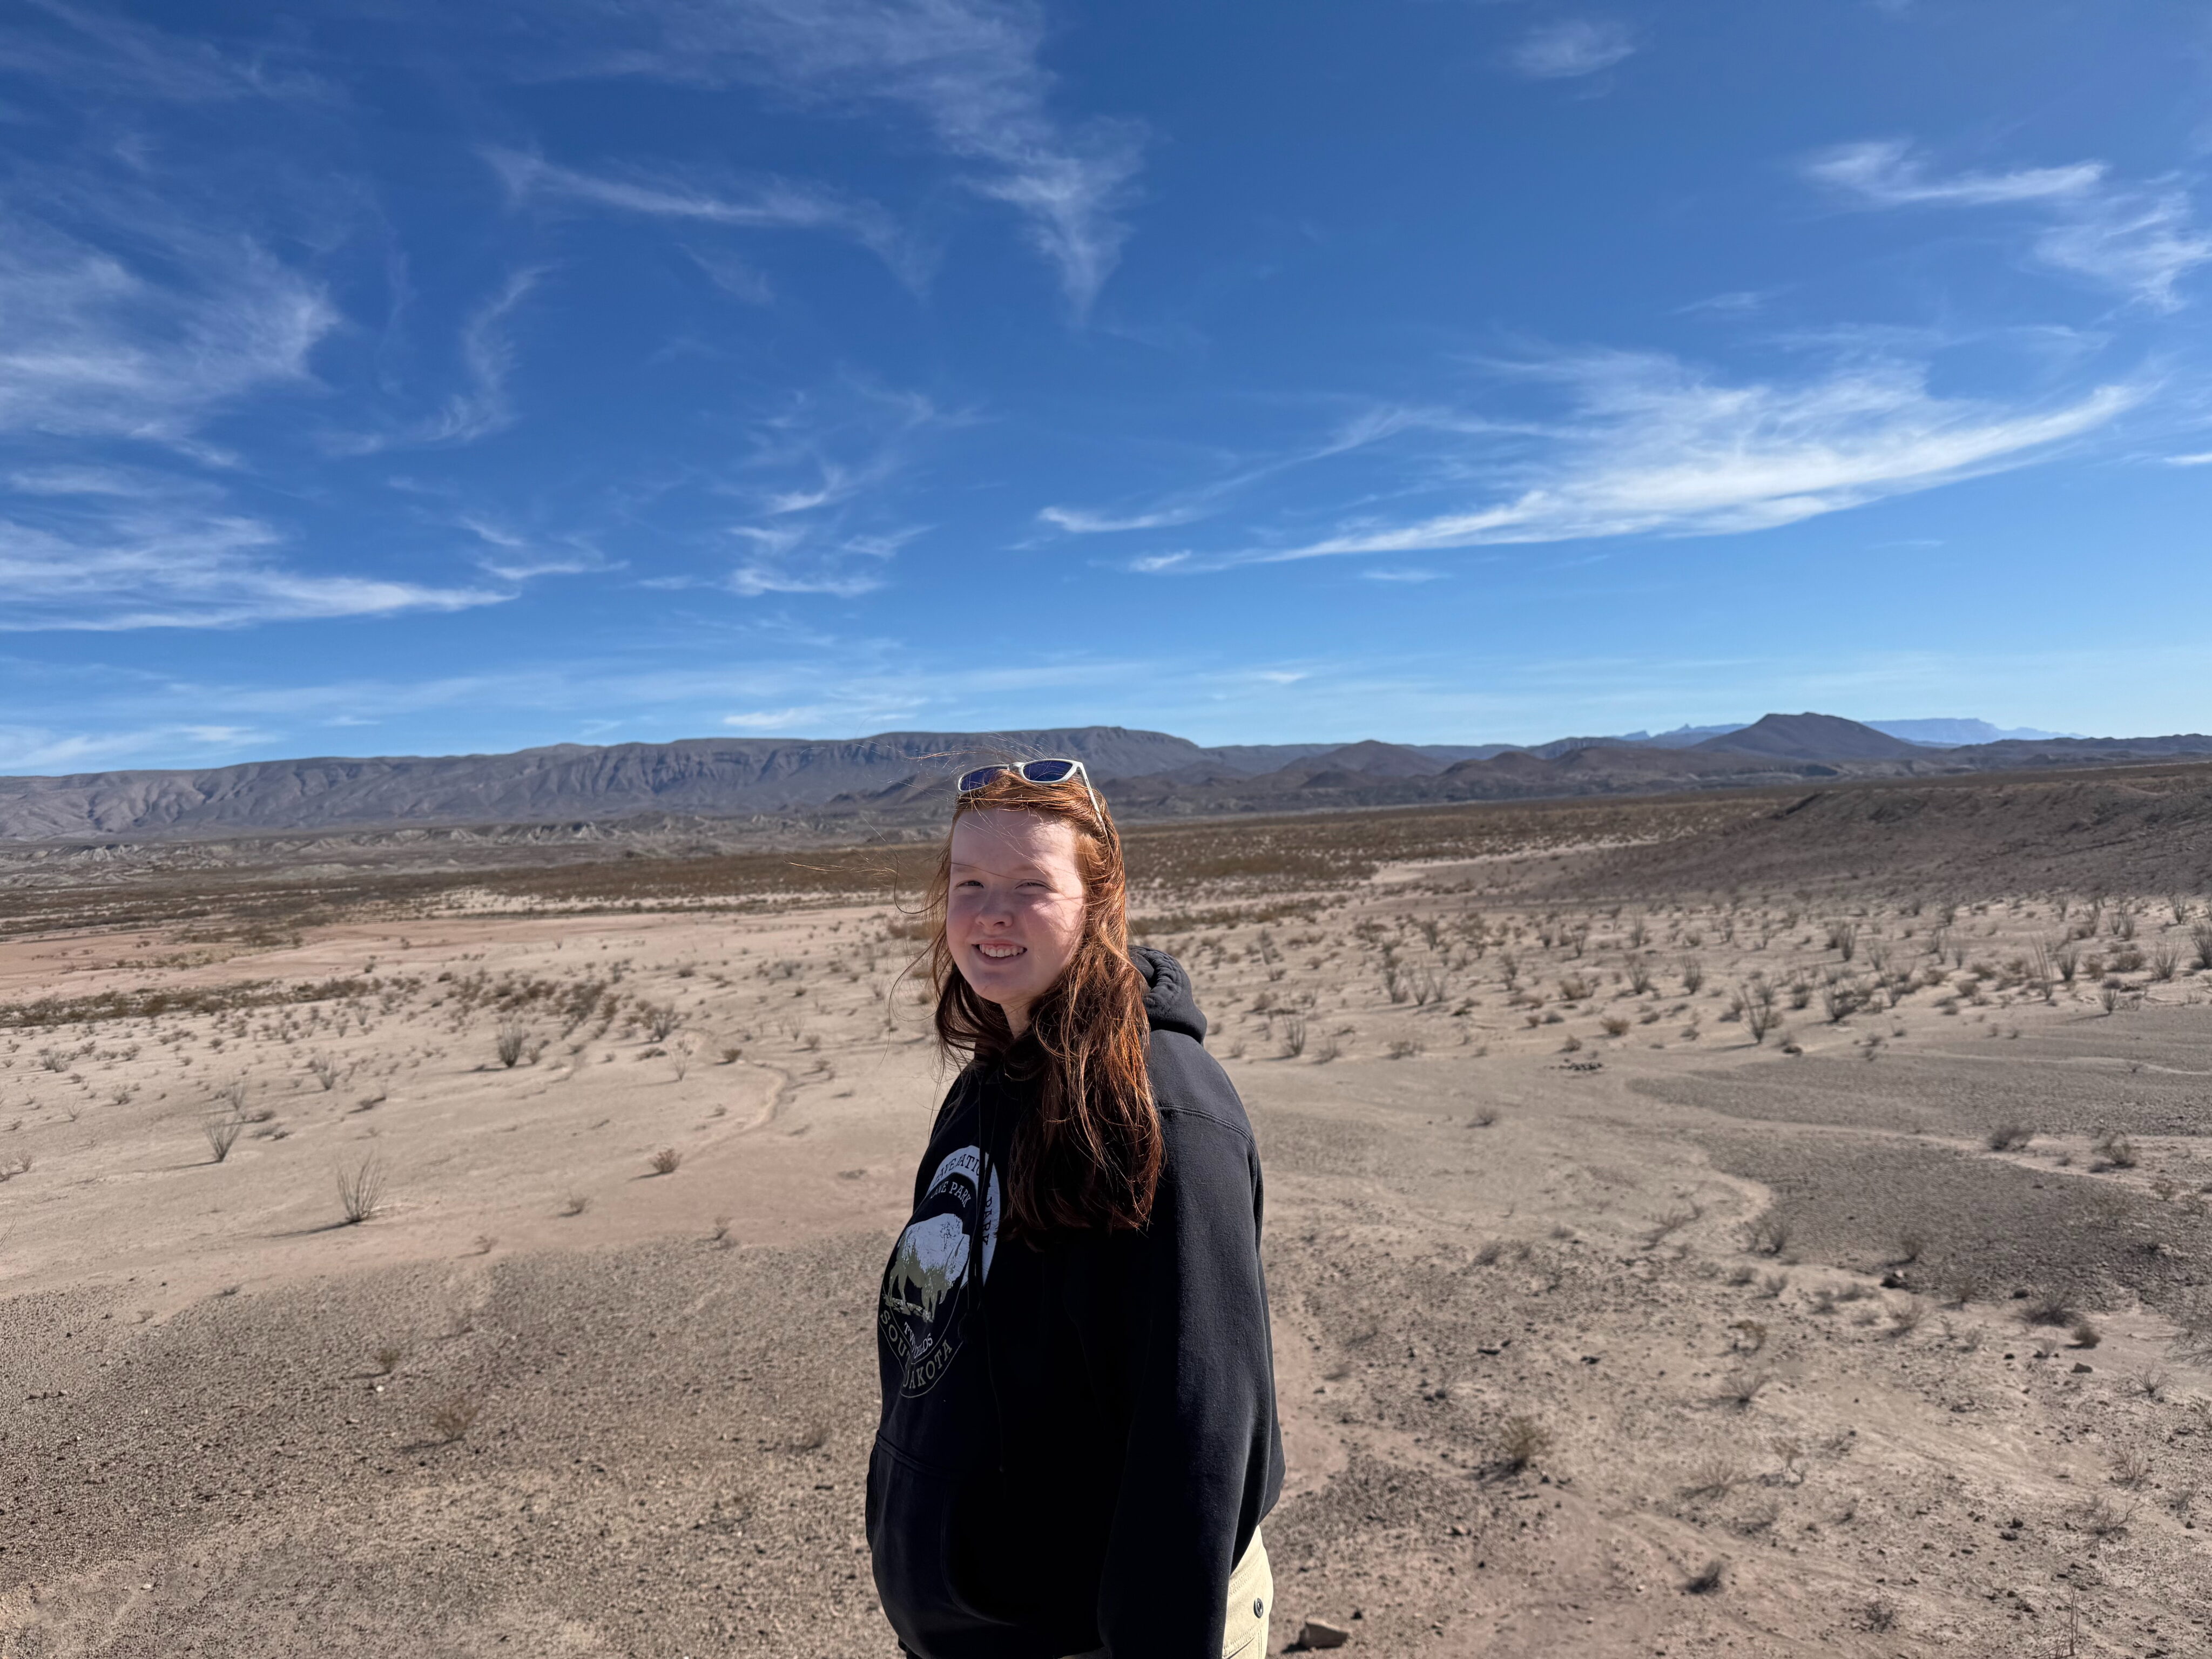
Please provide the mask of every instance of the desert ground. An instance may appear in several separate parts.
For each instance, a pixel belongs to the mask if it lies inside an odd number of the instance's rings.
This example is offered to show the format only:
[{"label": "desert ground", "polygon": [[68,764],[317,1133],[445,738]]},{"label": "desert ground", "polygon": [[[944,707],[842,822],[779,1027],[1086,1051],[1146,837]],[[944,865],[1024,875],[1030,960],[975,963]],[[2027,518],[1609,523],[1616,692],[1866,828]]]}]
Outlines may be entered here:
[{"label": "desert ground", "polygon": [[[1419,1656],[2212,1655],[2212,921],[2201,848],[2179,847],[2170,802],[2207,798],[2194,775],[2127,817],[1987,781],[1809,809],[1778,796],[1166,825],[1132,833],[1142,936],[1186,962],[1260,1139],[1267,1181],[1267,1261],[1291,1481],[1267,1528],[1280,1651],[1315,1618],[1351,1632],[1350,1650]],[[704,859],[599,843],[574,859],[485,868],[234,867],[41,856],[0,872],[0,1656],[539,1655],[890,1656],[860,1534],[874,1404],[873,1296],[946,1075],[914,979],[915,850]]]}]

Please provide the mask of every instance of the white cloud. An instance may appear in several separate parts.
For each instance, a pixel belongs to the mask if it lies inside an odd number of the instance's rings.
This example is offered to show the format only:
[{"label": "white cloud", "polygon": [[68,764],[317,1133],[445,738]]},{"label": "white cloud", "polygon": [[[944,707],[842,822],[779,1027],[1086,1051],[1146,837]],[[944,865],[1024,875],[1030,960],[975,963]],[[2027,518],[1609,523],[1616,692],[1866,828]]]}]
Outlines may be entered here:
[{"label": "white cloud", "polygon": [[2183,467],[2191,467],[2212,465],[2212,452],[2198,453],[2172,455],[2163,458],[2168,465]]},{"label": "white cloud", "polygon": [[[550,165],[538,157],[511,150],[490,149],[485,157],[500,176],[512,200],[521,201],[570,201],[622,212],[746,229],[813,230],[846,235],[878,254],[902,280],[917,283],[927,273],[927,258],[880,205],[820,187],[774,178],[742,188],[633,172],[617,176],[594,173]],[[707,256],[693,254],[720,283],[726,259],[707,264]],[[750,298],[760,279],[747,270],[741,280]]]},{"label": "white cloud", "polygon": [[[769,732],[805,726],[818,729],[825,725],[852,718],[854,711],[849,704],[815,703],[724,714],[720,724],[736,730],[751,732]],[[861,718],[872,720],[884,717],[881,705],[863,705],[869,711]],[[910,700],[894,706],[894,715],[902,714],[915,705]]]},{"label": "white cloud", "polygon": [[1887,207],[1921,204],[1983,205],[2081,197],[2096,190],[2107,172],[2101,162],[2086,162],[2056,167],[2022,169],[2002,173],[1966,173],[1932,178],[1909,143],[1893,139],[1843,144],[1820,154],[1805,165],[1809,178],[1860,196],[1871,205]]},{"label": "white cloud", "polygon": [[543,575],[587,574],[623,568],[623,562],[611,562],[596,549],[573,537],[562,538],[562,546],[546,548],[535,540],[480,515],[464,514],[455,522],[497,551],[477,560],[480,568],[507,581],[517,582]]},{"label": "white cloud", "polygon": [[339,320],[320,285],[290,270],[247,240],[203,232],[173,214],[142,216],[131,237],[167,270],[158,282],[136,263],[54,226],[19,214],[0,218],[0,430],[82,437],[121,437],[190,448],[200,426],[222,406],[249,392],[309,380],[309,354]]},{"label": "white cloud", "polygon": [[[1417,553],[1452,548],[1645,535],[1729,534],[1766,529],[2017,465],[2106,424],[2141,399],[2138,389],[2107,385],[2061,407],[2016,408],[1930,394],[1923,369],[1903,363],[1859,363],[1799,386],[1721,384],[1661,356],[1609,353],[1544,365],[1537,372],[1563,386],[1572,406],[1571,421],[1540,439],[1537,459],[1487,465],[1499,487],[1495,499],[1407,520],[1361,518],[1327,537],[1214,554],[1189,550],[1148,556],[1131,564],[1139,572],[1187,571],[1334,556]],[[1486,458],[1470,453],[1460,470],[1480,475]]]},{"label": "white cloud", "polygon": [[[231,57],[206,40],[164,32],[108,12],[46,0],[34,0],[34,6],[17,8],[18,26],[0,28],[0,67],[47,83],[92,89],[106,99],[124,94],[148,100],[181,104],[204,104],[247,97],[329,97],[327,83],[288,63],[266,46],[251,57]],[[33,9],[43,16],[43,27],[21,27],[26,14]]]},{"label": "white cloud", "polygon": [[594,70],[710,83],[744,79],[796,101],[847,106],[887,105],[915,116],[945,154],[975,169],[967,181],[978,194],[1006,204],[1024,216],[1030,245],[1055,268],[1073,313],[1085,317],[1117,261],[1128,230],[1120,216],[1139,165],[1140,134],[1133,122],[1066,123],[1049,109],[1054,79],[1039,62],[1045,29],[1042,10],[1029,0],[648,0],[625,9],[576,8],[595,27]]},{"label": "white cloud", "polygon": [[1212,516],[1238,492],[1265,478],[1376,445],[1416,428],[1453,425],[1456,419],[1449,410],[1381,404],[1363,410],[1314,445],[1252,465],[1207,483],[1171,493],[1146,507],[1115,513],[1054,505],[1039,510],[1037,520],[1071,534],[1124,533],[1181,526]]},{"label": "white cloud", "polygon": [[1845,145],[1821,153],[1805,164],[1808,176],[1875,208],[2031,205],[2049,219],[2033,240],[2033,255],[2043,263],[2128,294],[2154,310],[2171,311],[2183,304],[2176,284],[2192,270],[2212,261],[2212,238],[2197,224],[2188,192],[2171,181],[2138,186],[2117,184],[2100,161],[2000,173],[1932,173],[1908,143],[1884,139]]},{"label": "white cloud", "polygon": [[180,747],[230,751],[261,735],[244,726],[161,726],[106,732],[66,732],[22,725],[0,725],[0,769],[11,773],[52,774],[65,769],[108,769],[117,762],[135,756],[173,757]]},{"label": "white cloud", "polygon": [[1445,573],[1424,568],[1409,567],[1371,568],[1361,574],[1369,580],[1394,583],[1419,584],[1445,579]]},{"label": "white cloud", "polygon": [[2176,285],[2184,276],[2212,260],[2212,239],[2194,221],[2192,203],[2179,186],[2130,192],[2112,192],[2095,204],[2094,210],[2048,228],[2037,239],[2036,253],[2046,263],[2131,294],[2156,310],[2172,311],[2183,305]]},{"label": "white cloud", "polygon": [[851,599],[884,586],[884,568],[907,542],[924,532],[925,526],[911,526],[889,533],[854,534],[819,533],[809,529],[768,530],[757,526],[732,526],[731,533],[750,543],[752,550],[732,573],[728,583],[733,592],[750,598],[769,593],[820,594]]},{"label": "white cloud", "polygon": [[1585,76],[1613,67],[1634,54],[1638,48],[1632,32],[1624,24],[1611,21],[1567,20],[1534,28],[1511,48],[1506,59],[1516,73],[1531,79],[1562,79]]},{"label": "white cloud", "polygon": [[167,503],[59,514],[41,524],[0,518],[0,587],[9,601],[0,615],[0,631],[120,631],[158,628],[221,628],[270,621],[380,616],[417,611],[453,611],[499,601],[511,595],[479,589],[434,587],[402,580],[299,572],[277,562],[278,533],[253,519]]},{"label": "white cloud", "polygon": [[1117,517],[1077,508],[1048,507],[1038,512],[1037,519],[1066,532],[1082,534],[1123,532],[1177,526],[1196,521],[1213,509],[1207,506],[1194,504]]},{"label": "white cloud", "polygon": [[518,417],[508,390],[516,356],[509,326],[512,317],[538,282],[541,272],[528,268],[512,274],[498,290],[472,311],[459,332],[458,349],[465,380],[432,415],[384,432],[331,434],[325,438],[325,447],[335,455],[360,456],[405,447],[439,447],[466,445],[510,428]]}]

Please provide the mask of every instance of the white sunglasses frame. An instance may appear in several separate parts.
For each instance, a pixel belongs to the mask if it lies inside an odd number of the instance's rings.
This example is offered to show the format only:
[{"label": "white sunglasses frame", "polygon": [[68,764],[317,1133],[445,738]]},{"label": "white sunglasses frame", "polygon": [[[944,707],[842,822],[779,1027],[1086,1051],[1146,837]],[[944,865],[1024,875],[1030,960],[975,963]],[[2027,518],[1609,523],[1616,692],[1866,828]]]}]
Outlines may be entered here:
[{"label": "white sunglasses frame", "polygon": [[[1036,764],[1061,764],[1072,768],[1072,775],[1081,780],[1093,807],[1095,818],[1103,832],[1111,835],[1100,802],[1082,761],[1071,757],[1041,757],[1030,761],[995,764],[969,769],[960,775],[958,797],[963,799],[987,787],[996,776],[1012,771],[1026,781],[1049,787],[1049,784],[1027,777],[1026,768]],[[983,775],[981,781],[970,785],[968,781]],[[1065,781],[1064,777],[1049,782]]]}]

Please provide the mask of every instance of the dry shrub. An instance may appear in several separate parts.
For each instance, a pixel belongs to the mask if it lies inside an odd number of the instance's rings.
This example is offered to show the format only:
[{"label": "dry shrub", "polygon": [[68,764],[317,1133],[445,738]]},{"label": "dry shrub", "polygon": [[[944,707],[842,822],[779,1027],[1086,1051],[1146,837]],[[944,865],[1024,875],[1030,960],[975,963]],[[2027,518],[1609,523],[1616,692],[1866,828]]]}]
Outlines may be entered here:
[{"label": "dry shrub", "polygon": [[2030,1126],[2014,1122],[2007,1122],[1990,1127],[1984,1139],[1990,1151],[2002,1152],[2025,1148],[2033,1139],[2036,1131]]},{"label": "dry shrub", "polygon": [[1723,1380],[1721,1385],[1719,1397],[1723,1402],[1747,1408],[1772,1381],[1772,1372],[1764,1370],[1737,1371]]},{"label": "dry shrub", "polygon": [[2045,1292],[2034,1292],[2023,1298],[2017,1310],[2017,1316],[2022,1323],[2031,1327],[2047,1326],[2063,1328],[2073,1323],[2079,1316],[2063,1296]]},{"label": "dry shrub", "polygon": [[1723,1586],[1726,1570],[1725,1564],[1717,1558],[1707,1562],[1687,1577],[1683,1587],[1686,1594],[1703,1595],[1717,1593]]},{"label": "dry shrub", "polygon": [[1786,1249],[1790,1236],[1790,1227],[1784,1218],[1772,1212],[1768,1212],[1752,1223],[1750,1230],[1750,1247],[1755,1253],[1778,1256]]},{"label": "dry shrub", "polygon": [[2136,1504],[2119,1505],[2105,1494],[2097,1494],[2075,1503],[2067,1512],[2066,1519],[2073,1525],[2099,1540],[2105,1540],[2125,1532],[2132,1522]]},{"label": "dry shrub", "polygon": [[1740,1463],[1726,1455],[1716,1453],[1702,1458],[1688,1470],[1680,1492],[1686,1498],[1720,1498],[1743,1483],[1747,1477]]},{"label": "dry shrub", "polygon": [[1553,1436],[1535,1418],[1526,1415],[1516,1415],[1506,1419],[1499,1431],[1497,1442],[1500,1462],[1509,1472],[1521,1472],[1545,1455],[1553,1446]]},{"label": "dry shrub", "polygon": [[243,1120],[234,1116],[210,1121],[204,1127],[214,1161],[219,1164],[226,1160],[245,1125]]},{"label": "dry shrub", "polygon": [[2100,1135],[2093,1145],[2092,1150],[2095,1158],[2106,1167],[2115,1169],[2131,1169],[2136,1167],[2140,1158],[2130,1138],[2115,1131],[2108,1131]]},{"label": "dry shrub", "polygon": [[2139,1444],[2129,1443],[2118,1448],[2112,1455],[2112,1479],[2115,1484],[2132,1490],[2149,1485],[2154,1471],[2153,1461],[2148,1449]]},{"label": "dry shrub", "polygon": [[336,1171],[336,1179],[344,1220],[347,1224],[358,1224],[372,1218],[380,1206],[386,1174],[380,1158],[372,1152],[349,1171],[342,1167]]},{"label": "dry shrub", "polygon": [[461,1440],[480,1414],[480,1405],[473,1397],[465,1395],[453,1395],[434,1403],[425,1411],[425,1420],[440,1439],[448,1443]]},{"label": "dry shrub", "polygon": [[648,1160],[651,1170],[656,1176],[666,1176],[674,1173],[683,1162],[683,1152],[672,1147],[663,1147],[655,1152]]}]

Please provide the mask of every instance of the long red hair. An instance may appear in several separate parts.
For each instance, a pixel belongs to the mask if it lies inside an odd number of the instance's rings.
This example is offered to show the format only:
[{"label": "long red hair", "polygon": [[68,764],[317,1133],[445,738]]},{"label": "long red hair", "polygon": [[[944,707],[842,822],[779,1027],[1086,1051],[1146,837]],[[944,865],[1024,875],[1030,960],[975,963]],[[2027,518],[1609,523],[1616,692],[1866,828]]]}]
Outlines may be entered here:
[{"label": "long red hair", "polygon": [[1145,980],[1128,956],[1126,872],[1119,836],[1103,805],[1076,775],[1053,785],[1033,784],[1009,770],[957,802],[952,823],[972,812],[991,809],[1029,811],[1071,824],[1085,902],[1082,933],[1067,968],[1030,1006],[1028,1029],[1017,1040],[999,1006],[977,996],[959,971],[945,932],[951,874],[950,830],[927,895],[933,935],[928,954],[937,1038],[945,1051],[1003,1064],[1016,1079],[1040,1081],[1036,1107],[1014,1127],[1008,1182],[1009,1233],[1033,1237],[1058,1230],[1134,1230],[1148,1224],[1163,1161],[1163,1134],[1148,1077]]}]

